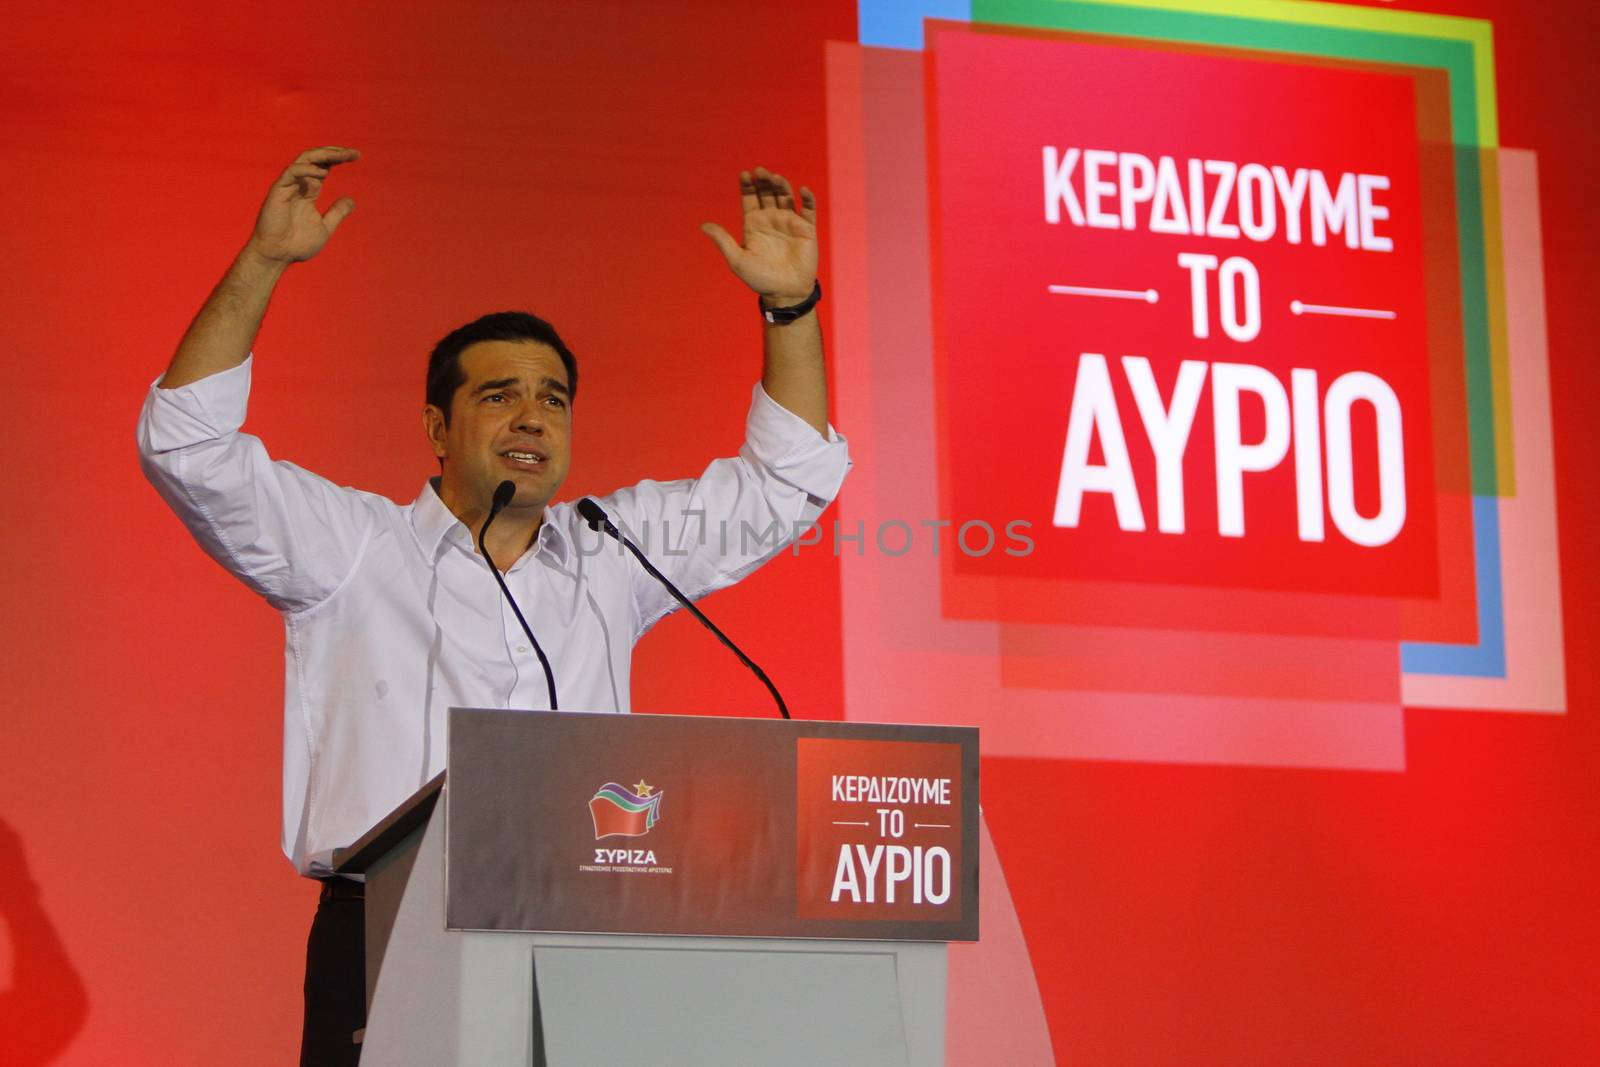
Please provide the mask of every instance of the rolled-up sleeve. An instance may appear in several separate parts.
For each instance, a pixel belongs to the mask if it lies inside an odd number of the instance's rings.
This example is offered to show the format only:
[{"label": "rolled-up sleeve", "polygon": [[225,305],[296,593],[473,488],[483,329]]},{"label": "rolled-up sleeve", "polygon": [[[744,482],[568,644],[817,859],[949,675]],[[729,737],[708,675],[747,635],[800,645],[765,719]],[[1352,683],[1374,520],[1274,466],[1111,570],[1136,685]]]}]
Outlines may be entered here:
[{"label": "rolled-up sleeve", "polygon": [[811,425],[773,400],[759,383],[754,387],[751,407],[747,418],[745,452],[748,458],[807,494],[813,501],[817,514],[836,497],[850,466],[847,443],[830,424],[825,435],[819,435]]},{"label": "rolled-up sleeve", "polygon": [[371,513],[362,494],[333,484],[294,465],[273,460],[259,439],[241,432],[248,404],[252,359],[238,366],[173,390],[151,385],[138,421],[137,436],[141,466],[150,481],[208,555],[280,610],[297,611],[316,605],[339,587],[358,559],[370,527]]},{"label": "rolled-up sleeve", "polygon": [[[698,478],[671,482],[648,481],[605,498],[606,508],[663,572],[693,600],[732,584],[780,552],[814,522],[838,492],[850,467],[847,441],[830,425],[825,435],[776,402],[757,383],[747,418],[745,443],[736,458],[714,460]],[[640,571],[633,576],[639,635],[678,605],[654,579]]]}]

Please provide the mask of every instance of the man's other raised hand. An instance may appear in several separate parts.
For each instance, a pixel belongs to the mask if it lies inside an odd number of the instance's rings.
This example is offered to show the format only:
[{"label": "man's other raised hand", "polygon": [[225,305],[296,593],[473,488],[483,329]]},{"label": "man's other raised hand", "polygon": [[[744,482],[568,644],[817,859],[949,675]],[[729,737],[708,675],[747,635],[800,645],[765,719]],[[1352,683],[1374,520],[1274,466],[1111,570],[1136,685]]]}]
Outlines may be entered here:
[{"label": "man's other raised hand", "polygon": [[317,203],[325,181],[334,167],[358,160],[361,152],[352,148],[325,146],[304,151],[282,173],[269,190],[260,210],[247,250],[267,261],[283,265],[308,260],[317,255],[340,224],[355,208],[355,201],[347,196],[336,200],[325,213],[318,210]]},{"label": "man's other raised hand", "polygon": [[815,196],[809,188],[800,188],[798,206],[788,179],[759,167],[740,173],[740,198],[743,233],[742,245],[717,223],[706,222],[700,227],[717,246],[733,273],[760,295],[768,306],[779,307],[801,303],[811,295],[818,269],[817,216]]}]

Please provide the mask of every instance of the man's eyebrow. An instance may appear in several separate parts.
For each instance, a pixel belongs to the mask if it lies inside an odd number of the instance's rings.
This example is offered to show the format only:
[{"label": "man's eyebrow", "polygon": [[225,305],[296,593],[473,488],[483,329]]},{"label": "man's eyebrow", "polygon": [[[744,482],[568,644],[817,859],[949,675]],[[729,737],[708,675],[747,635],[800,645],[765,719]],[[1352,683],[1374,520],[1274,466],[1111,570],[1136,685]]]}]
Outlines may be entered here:
[{"label": "man's eyebrow", "polygon": [[[475,396],[519,385],[521,380],[513,376],[487,381],[473,389],[471,394]],[[570,397],[570,390],[567,384],[558,379],[551,377],[543,377],[539,383],[543,388]]]}]

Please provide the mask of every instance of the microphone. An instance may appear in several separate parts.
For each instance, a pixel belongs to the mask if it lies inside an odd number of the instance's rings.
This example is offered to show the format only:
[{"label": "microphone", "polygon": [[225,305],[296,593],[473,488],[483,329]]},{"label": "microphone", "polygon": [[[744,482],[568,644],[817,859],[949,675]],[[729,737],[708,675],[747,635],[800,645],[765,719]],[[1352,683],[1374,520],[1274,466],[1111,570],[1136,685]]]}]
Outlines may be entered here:
[{"label": "microphone", "polygon": [[556,689],[551,666],[543,650],[528,624],[485,545],[485,538],[488,527],[501,510],[511,502],[514,497],[516,489],[515,483],[508,479],[499,483],[494,492],[489,513],[480,528],[478,535],[478,546],[482,555],[535,652],[544,672],[551,711],[559,710]]},{"label": "microphone", "polygon": [[600,531],[615,539],[633,554],[646,571],[663,585],[673,597],[708,629],[747,667],[759,678],[774,699],[783,718],[789,720],[791,716],[782,697],[766,673],[740,649],[694,604],[626,537],[622,535],[603,509],[592,498],[584,497],[577,502],[576,509],[592,530]]}]

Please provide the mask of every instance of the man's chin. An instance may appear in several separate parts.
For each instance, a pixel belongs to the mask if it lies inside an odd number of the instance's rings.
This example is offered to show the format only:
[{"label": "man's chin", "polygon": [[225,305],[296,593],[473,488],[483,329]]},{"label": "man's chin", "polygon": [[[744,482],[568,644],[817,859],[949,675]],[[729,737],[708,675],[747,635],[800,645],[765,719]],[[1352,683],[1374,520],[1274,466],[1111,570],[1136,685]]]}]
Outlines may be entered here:
[{"label": "man's chin", "polygon": [[553,480],[547,472],[514,472],[505,477],[516,486],[516,491],[506,510],[535,512],[545,507],[553,498],[560,484],[560,480]]}]

